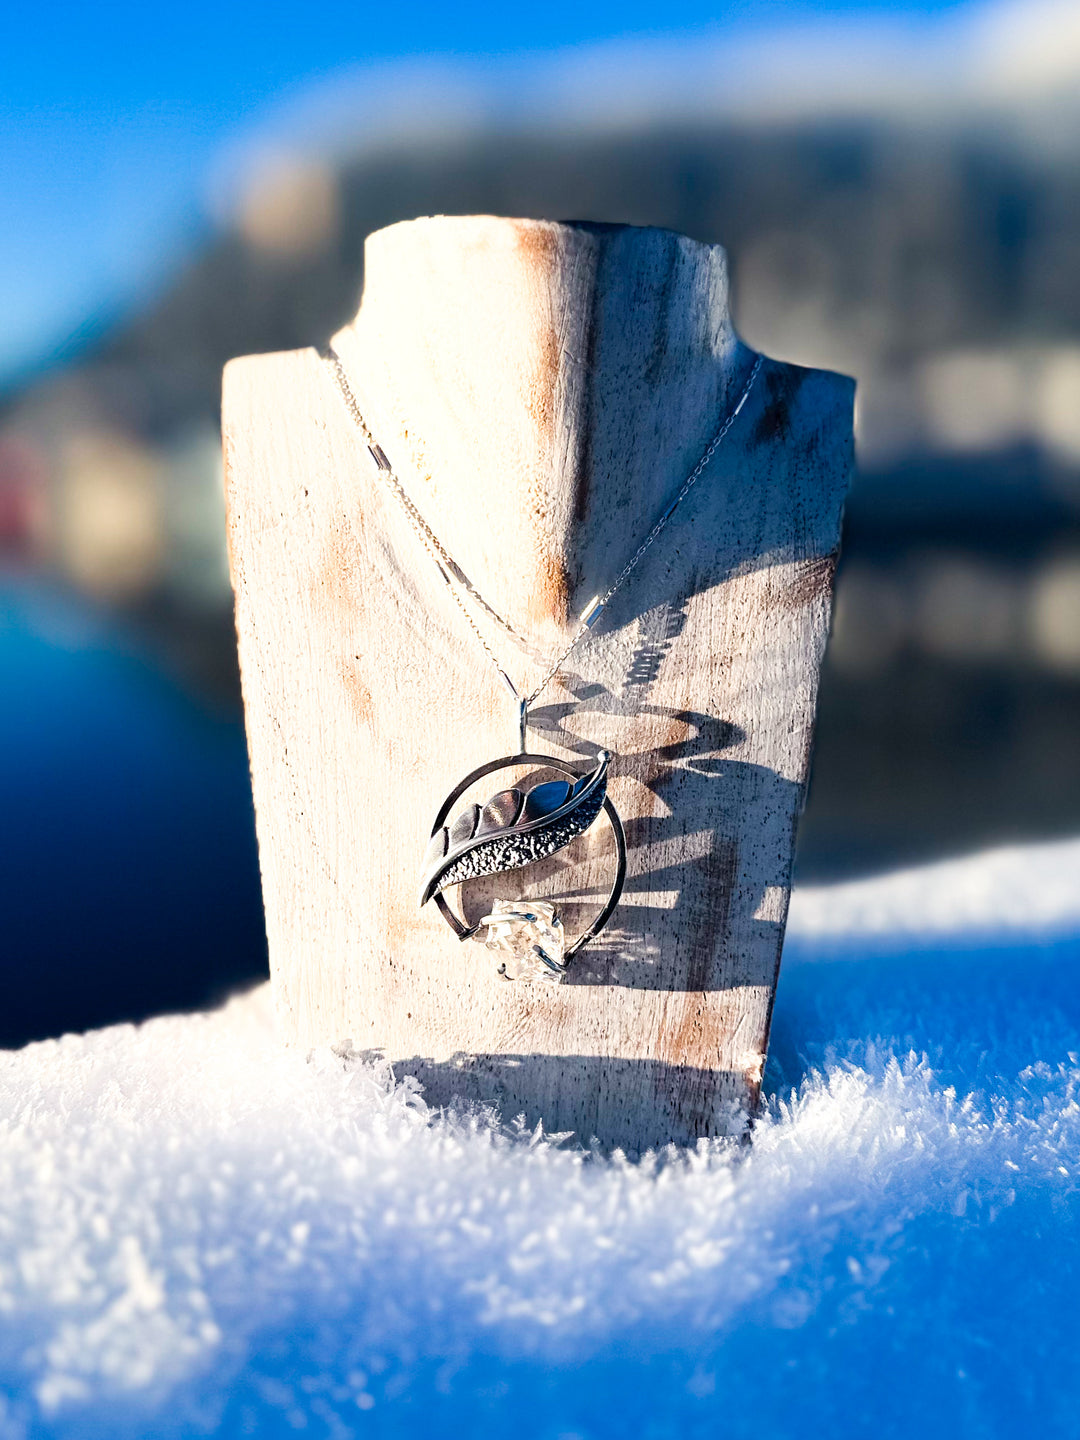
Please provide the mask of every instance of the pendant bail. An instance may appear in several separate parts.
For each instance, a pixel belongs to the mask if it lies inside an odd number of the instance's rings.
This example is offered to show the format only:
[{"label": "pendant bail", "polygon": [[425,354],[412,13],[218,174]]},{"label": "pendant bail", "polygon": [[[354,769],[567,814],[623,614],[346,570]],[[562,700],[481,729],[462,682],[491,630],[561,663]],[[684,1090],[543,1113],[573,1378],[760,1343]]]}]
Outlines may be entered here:
[{"label": "pendant bail", "polygon": [[523,698],[519,702],[519,745],[520,753],[524,754],[527,749],[526,739],[528,720],[528,700]]}]

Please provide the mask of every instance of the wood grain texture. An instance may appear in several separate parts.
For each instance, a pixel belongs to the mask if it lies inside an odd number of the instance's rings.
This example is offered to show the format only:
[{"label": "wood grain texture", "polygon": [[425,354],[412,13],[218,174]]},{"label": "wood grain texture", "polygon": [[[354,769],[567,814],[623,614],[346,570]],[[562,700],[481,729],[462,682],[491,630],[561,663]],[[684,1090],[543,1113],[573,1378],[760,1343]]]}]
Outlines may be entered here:
[{"label": "wood grain texture", "polygon": [[[852,461],[852,381],[767,360],[739,421],[676,517],[536,706],[529,747],[584,764],[602,745],[617,752],[609,790],[626,823],[630,862],[624,899],[611,924],[560,987],[502,983],[487,950],[456,939],[431,906],[417,910],[418,871],[437,804],[469,769],[517,749],[515,708],[377,473],[319,355],[306,351],[235,360],[225,371],[224,420],[229,540],[274,992],[284,1036],[300,1046],[349,1039],[421,1077],[435,1102],[459,1094],[500,1101],[504,1113],[635,1149],[738,1128],[760,1085],[788,900],[795,826],[803,797],[843,504]],[[441,216],[394,226],[368,238],[363,303],[354,324],[334,338],[368,421],[412,497],[473,582],[529,641],[528,652],[491,626],[490,639],[521,690],[536,682],[591,596],[609,585],[685,477],[739,394],[753,360],[730,325],[724,251],[661,230]],[[491,894],[561,895],[571,931],[607,888],[611,838],[600,827],[535,869],[467,886],[461,899],[474,919]]]}]

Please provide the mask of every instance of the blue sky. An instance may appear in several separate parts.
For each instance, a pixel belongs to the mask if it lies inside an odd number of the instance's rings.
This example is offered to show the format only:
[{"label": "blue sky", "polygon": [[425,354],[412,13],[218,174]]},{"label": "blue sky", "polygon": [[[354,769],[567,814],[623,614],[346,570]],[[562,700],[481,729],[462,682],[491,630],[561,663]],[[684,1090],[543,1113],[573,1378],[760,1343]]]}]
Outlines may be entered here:
[{"label": "blue sky", "polygon": [[923,0],[922,4],[846,3],[842,0],[742,0],[663,7],[640,0],[584,4],[577,0],[549,0],[545,7],[492,4],[220,3],[102,3],[9,6],[0,61],[0,315],[0,384],[78,342],[78,337],[151,289],[204,230],[207,175],[223,146],[320,78],[351,66],[429,55],[474,60],[557,50],[628,36],[663,39],[780,27],[810,17],[940,13],[961,8],[947,0]]}]

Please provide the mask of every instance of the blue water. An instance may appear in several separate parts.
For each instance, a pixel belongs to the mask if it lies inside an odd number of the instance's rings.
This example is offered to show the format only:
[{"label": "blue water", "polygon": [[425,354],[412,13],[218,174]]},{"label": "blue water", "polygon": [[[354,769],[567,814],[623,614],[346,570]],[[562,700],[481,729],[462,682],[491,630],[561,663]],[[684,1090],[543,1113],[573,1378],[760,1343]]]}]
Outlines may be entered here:
[{"label": "blue water", "polygon": [[0,1009],[0,1045],[167,1010],[203,1005],[229,987],[266,973],[263,926],[245,741],[239,720],[216,717],[183,692],[127,635],[55,591],[9,583],[0,588],[0,897],[4,917],[2,953],[4,1004]]}]

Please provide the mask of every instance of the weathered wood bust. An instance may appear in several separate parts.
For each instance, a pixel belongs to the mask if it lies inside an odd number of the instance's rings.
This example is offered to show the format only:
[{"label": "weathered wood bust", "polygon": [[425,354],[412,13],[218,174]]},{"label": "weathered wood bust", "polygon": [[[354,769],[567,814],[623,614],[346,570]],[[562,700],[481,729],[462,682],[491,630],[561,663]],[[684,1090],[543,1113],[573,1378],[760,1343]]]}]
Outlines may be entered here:
[{"label": "weathered wood bust", "polygon": [[[736,423],[679,512],[531,711],[530,746],[585,768],[601,746],[614,752],[608,790],[625,823],[629,865],[623,898],[606,930],[578,956],[562,984],[506,982],[483,944],[459,941],[432,905],[418,908],[419,871],[438,804],[466,771],[518,749],[516,707],[379,474],[322,356],[313,350],[237,359],[225,371],[224,422],[229,540],[274,992],[284,1037],[302,1046],[348,1040],[419,1076],[436,1102],[458,1095],[498,1100],[504,1114],[636,1149],[739,1128],[760,1084],[788,901],[795,827],[803,796],[852,442],[852,381],[766,359]],[[334,340],[367,423],[434,532],[483,596],[528,642],[527,648],[489,624],[489,641],[523,693],[565,644],[584,605],[614,579],[676,493],[740,394],[755,358],[731,328],[725,252],[663,230],[483,217],[430,217],[384,229],[367,240],[362,308]],[[607,891],[611,837],[599,825],[550,862],[478,884],[475,915],[493,894],[560,895],[570,929]]]}]

